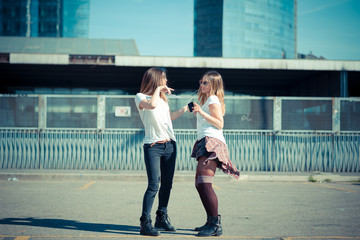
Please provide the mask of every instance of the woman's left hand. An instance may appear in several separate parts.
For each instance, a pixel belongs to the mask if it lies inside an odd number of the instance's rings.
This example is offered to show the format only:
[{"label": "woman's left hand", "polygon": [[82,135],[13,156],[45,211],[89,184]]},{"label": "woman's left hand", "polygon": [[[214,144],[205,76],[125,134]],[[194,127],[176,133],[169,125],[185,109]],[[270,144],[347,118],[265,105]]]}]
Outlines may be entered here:
[{"label": "woman's left hand", "polygon": [[203,111],[201,107],[201,106],[194,102],[193,113],[196,115],[198,112],[201,116],[203,112]]}]

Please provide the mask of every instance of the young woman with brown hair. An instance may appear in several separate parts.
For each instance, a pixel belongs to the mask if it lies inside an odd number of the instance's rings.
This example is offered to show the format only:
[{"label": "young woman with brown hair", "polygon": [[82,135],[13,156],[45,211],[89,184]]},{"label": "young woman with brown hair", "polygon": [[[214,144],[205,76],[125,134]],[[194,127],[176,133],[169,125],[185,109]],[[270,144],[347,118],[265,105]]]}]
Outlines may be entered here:
[{"label": "young woman with brown hair", "polygon": [[167,100],[166,94],[170,94],[174,89],[168,87],[166,73],[165,69],[155,68],[150,68],[145,73],[143,77],[140,89],[140,93],[137,93],[135,100],[139,113],[145,129],[144,148],[144,156],[148,180],[148,186],[143,199],[142,214],[140,220],[140,234],[154,236],[158,236],[159,233],[152,225],[150,216],[153,203],[158,190],[159,190],[159,202],[158,209],[156,213],[156,218],[155,227],[163,229],[166,231],[177,231],[170,223],[167,212],[167,207],[172,186],[175,168],[176,152],[176,140],[171,120],[175,120],[187,111],[187,105],[175,112],[171,112]]}]

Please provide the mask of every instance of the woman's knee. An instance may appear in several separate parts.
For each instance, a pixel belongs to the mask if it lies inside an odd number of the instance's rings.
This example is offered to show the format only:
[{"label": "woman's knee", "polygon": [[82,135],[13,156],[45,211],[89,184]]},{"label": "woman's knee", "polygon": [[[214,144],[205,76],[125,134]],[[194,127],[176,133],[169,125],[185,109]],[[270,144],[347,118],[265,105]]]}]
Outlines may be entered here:
[{"label": "woman's knee", "polygon": [[202,175],[197,175],[195,181],[195,188],[196,188],[198,192],[204,189],[205,186],[207,186],[207,184],[211,184],[209,185],[211,186],[213,182],[214,176]]},{"label": "woman's knee", "polygon": [[148,184],[147,191],[154,192],[156,193],[159,189],[160,181],[158,180],[154,181],[156,180],[152,181],[149,181]]},{"label": "woman's knee", "polygon": [[171,181],[165,182],[165,181],[161,183],[160,189],[166,190],[170,190],[169,191],[173,188],[172,187],[173,182]]}]

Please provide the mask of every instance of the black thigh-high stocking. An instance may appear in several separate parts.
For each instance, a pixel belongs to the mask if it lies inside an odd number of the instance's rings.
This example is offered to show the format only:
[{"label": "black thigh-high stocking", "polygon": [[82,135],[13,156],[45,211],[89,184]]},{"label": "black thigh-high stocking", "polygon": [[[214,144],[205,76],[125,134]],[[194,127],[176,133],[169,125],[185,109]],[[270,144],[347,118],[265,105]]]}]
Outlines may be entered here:
[{"label": "black thigh-high stocking", "polygon": [[210,161],[206,164],[204,164],[206,158],[201,156],[198,160],[198,164],[197,169],[195,182],[196,188],[198,192],[203,205],[208,216],[218,216],[218,199],[216,194],[213,188],[212,189],[212,184],[216,169],[216,162]]},{"label": "black thigh-high stocking", "polygon": [[208,216],[218,216],[218,199],[216,194],[212,187],[212,181],[213,177],[211,176],[207,176],[201,175],[197,177],[197,187],[196,187],[204,207],[206,212]]}]

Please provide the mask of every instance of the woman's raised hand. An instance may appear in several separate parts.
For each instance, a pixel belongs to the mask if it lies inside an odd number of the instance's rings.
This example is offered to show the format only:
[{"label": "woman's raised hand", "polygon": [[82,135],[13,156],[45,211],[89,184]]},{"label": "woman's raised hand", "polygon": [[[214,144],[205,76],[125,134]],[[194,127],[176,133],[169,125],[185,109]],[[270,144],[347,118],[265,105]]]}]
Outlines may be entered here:
[{"label": "woman's raised hand", "polygon": [[175,90],[166,86],[160,86],[158,87],[160,91],[160,92],[164,92],[169,94],[173,93],[171,92]]}]

